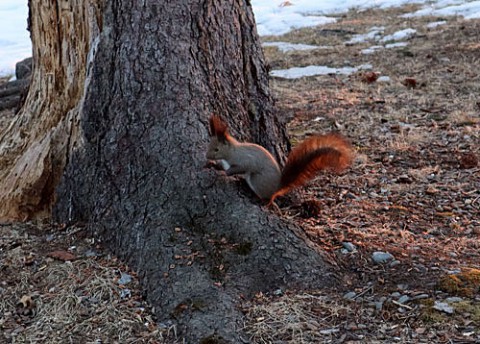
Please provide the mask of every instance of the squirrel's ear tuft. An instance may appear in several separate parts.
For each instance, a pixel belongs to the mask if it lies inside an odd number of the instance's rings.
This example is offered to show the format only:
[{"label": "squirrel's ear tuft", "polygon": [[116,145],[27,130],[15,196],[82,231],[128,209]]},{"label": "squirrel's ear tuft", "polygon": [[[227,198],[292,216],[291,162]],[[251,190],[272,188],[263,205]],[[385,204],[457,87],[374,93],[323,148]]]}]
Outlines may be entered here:
[{"label": "squirrel's ear tuft", "polygon": [[211,136],[216,136],[220,141],[224,141],[227,139],[228,129],[227,125],[219,116],[213,115],[210,118],[210,124]]}]

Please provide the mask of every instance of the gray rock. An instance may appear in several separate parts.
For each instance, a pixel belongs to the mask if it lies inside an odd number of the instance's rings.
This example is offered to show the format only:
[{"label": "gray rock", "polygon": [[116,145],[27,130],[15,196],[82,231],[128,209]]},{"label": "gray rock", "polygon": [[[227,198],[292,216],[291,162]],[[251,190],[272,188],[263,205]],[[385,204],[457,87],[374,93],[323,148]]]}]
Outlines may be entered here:
[{"label": "gray rock", "polygon": [[356,251],[356,246],[353,244],[349,242],[342,242],[342,245],[347,251],[352,252]]},{"label": "gray rock", "polygon": [[349,292],[345,294],[344,294],[343,298],[346,299],[351,300],[355,298],[356,294],[356,293],[352,291],[350,292]]},{"label": "gray rock", "polygon": [[275,296],[279,296],[283,295],[283,291],[280,289],[278,289],[273,292],[273,293]]},{"label": "gray rock", "polygon": [[377,311],[381,311],[383,308],[383,306],[384,302],[380,301],[376,301],[375,303],[374,301],[375,307],[375,308]]},{"label": "gray rock", "polygon": [[449,314],[453,314],[454,312],[454,308],[452,307],[447,303],[443,302],[435,301],[433,308],[442,312]]},{"label": "gray rock", "polygon": [[389,265],[390,267],[394,267],[400,264],[401,262],[399,260],[396,260],[392,261]]},{"label": "gray rock", "polygon": [[373,252],[372,257],[373,261],[378,264],[382,264],[392,260],[394,259],[394,256],[388,252],[376,251],[377,252]]},{"label": "gray rock", "polygon": [[451,303],[462,302],[464,299],[460,297],[448,297],[445,301],[449,303]]},{"label": "gray rock", "polygon": [[403,304],[409,301],[410,301],[410,297],[406,295],[402,295],[404,296],[401,296],[398,300],[399,303]]},{"label": "gray rock", "polygon": [[84,256],[89,258],[92,257],[96,257],[100,256],[100,254],[94,250],[93,249],[89,249],[84,252]]},{"label": "gray rock", "polygon": [[413,296],[412,299],[415,300],[424,299],[429,298],[429,295],[427,294],[418,294],[420,295]]},{"label": "gray rock", "polygon": [[130,298],[131,297],[131,293],[130,289],[126,288],[124,289],[122,289],[120,293],[120,296],[122,299],[126,298]]},{"label": "gray rock", "polygon": [[132,276],[126,273],[121,272],[121,277],[118,281],[118,284],[123,285],[125,285],[131,282],[132,280]]}]

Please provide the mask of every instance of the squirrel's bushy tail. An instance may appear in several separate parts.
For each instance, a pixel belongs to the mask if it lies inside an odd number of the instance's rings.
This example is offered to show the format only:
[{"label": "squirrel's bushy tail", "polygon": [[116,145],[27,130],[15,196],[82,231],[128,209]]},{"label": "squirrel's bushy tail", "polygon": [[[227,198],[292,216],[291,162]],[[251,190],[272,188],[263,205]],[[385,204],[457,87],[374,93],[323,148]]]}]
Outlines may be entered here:
[{"label": "squirrel's bushy tail", "polygon": [[351,146],[349,142],[342,135],[335,133],[330,134],[315,136],[309,138],[293,149],[288,158],[282,173],[280,189],[270,199],[271,204],[276,197],[283,195],[294,188],[302,185],[313,178],[320,170],[331,170],[339,174],[350,165],[353,157]]}]

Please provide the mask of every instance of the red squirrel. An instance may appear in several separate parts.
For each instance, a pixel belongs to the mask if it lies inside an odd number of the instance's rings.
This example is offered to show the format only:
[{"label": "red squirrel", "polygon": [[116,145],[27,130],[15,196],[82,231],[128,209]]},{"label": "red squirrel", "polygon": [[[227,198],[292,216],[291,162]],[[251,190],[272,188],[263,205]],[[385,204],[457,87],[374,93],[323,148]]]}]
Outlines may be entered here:
[{"label": "red squirrel", "polygon": [[257,196],[262,199],[268,199],[270,206],[276,198],[285,194],[294,188],[303,185],[314,177],[320,170],[332,170],[338,173],[347,168],[351,163],[353,154],[349,143],[342,135],[335,133],[331,133],[324,135],[313,136],[307,139],[293,149],[288,157],[285,167],[281,170],[279,165],[273,156],[264,148],[259,145],[251,143],[240,143],[229,134],[227,124],[219,117],[214,115],[210,119],[211,138],[206,157],[210,160],[218,160],[228,176],[239,174],[243,174],[248,185]]}]

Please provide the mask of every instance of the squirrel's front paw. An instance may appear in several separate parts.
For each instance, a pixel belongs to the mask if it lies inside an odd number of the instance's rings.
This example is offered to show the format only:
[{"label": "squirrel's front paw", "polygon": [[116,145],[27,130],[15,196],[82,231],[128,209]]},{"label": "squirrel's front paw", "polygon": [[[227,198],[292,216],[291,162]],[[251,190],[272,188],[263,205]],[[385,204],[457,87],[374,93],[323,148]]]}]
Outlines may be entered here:
[{"label": "squirrel's front paw", "polygon": [[212,160],[208,160],[204,167],[205,168],[213,168],[217,170],[223,170],[222,165],[216,161]]}]

